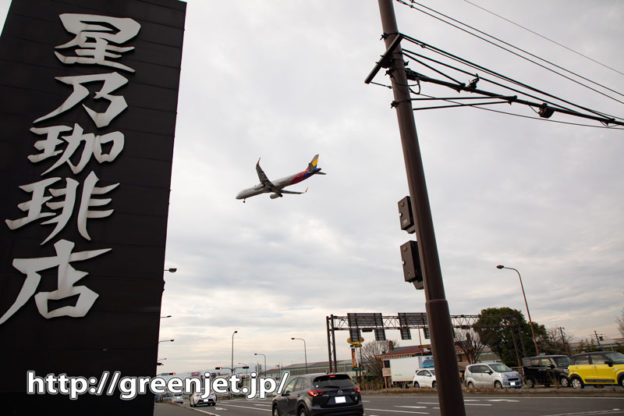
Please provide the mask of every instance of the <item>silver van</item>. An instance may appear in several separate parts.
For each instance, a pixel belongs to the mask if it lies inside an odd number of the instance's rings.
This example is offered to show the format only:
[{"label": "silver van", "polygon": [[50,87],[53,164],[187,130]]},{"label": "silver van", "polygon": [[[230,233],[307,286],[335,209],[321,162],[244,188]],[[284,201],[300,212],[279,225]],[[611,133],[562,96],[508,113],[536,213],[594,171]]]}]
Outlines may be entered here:
[{"label": "silver van", "polygon": [[465,384],[468,388],[477,387],[512,388],[522,388],[522,379],[521,375],[504,364],[500,362],[486,362],[468,365],[465,370],[464,377]]}]

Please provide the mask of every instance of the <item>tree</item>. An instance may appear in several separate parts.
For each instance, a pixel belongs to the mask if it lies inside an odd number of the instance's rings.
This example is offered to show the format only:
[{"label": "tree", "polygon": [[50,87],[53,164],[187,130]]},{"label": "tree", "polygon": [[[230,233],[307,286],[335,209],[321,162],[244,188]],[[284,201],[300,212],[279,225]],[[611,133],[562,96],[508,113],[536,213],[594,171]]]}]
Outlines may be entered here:
[{"label": "tree", "polygon": [[[502,308],[490,308],[482,310],[479,318],[473,327],[478,334],[482,342],[498,355],[505,364],[512,366],[521,366],[521,357],[534,355],[534,349],[531,328],[520,311],[506,307]],[[546,338],[546,330],[544,326],[534,322],[533,323],[536,338],[538,345]]]},{"label": "tree", "polygon": [[362,345],[361,350],[361,356],[363,367],[368,368],[370,373],[373,378],[382,377],[382,372],[383,364],[379,356],[388,352],[391,350],[391,343],[395,349],[399,344],[395,341],[388,341],[371,341]]},{"label": "tree", "polygon": [[477,362],[479,356],[483,351],[486,345],[482,342],[480,337],[474,327],[468,326],[469,327],[456,328],[454,331],[455,345],[461,349],[465,356],[467,361],[471,364]]},{"label": "tree", "polygon": [[549,354],[554,354],[569,355],[571,354],[569,342],[569,339],[562,328],[551,328],[546,330],[546,335],[541,339],[540,346],[540,353]]},{"label": "tree", "polygon": [[624,308],[622,311],[621,317],[617,319],[618,327],[620,333],[623,338],[624,336]]}]

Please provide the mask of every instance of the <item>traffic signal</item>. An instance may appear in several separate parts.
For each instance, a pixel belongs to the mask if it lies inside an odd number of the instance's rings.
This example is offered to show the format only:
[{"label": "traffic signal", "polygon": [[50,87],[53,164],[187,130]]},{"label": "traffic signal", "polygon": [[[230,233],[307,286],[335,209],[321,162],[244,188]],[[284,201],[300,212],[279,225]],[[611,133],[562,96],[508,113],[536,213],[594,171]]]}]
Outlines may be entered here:
[{"label": "traffic signal", "polygon": [[410,197],[406,196],[398,202],[399,217],[400,221],[401,229],[410,233],[415,233],[414,219],[412,210]]},{"label": "traffic signal", "polygon": [[416,289],[423,289],[424,287],[423,278],[420,265],[418,249],[418,245],[416,241],[410,240],[402,245],[400,247],[405,281],[413,283]]}]

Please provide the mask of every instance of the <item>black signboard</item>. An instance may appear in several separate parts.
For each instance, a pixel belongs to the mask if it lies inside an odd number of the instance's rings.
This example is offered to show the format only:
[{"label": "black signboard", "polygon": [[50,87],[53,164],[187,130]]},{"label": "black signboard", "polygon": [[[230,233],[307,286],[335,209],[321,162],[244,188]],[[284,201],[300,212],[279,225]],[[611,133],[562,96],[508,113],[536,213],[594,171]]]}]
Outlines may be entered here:
[{"label": "black signboard", "polygon": [[[130,401],[120,398],[120,381],[130,388],[130,376],[155,376],[171,170],[186,4],[175,0],[13,0],[0,39],[0,328],[0,354],[1,360],[0,399],[2,415],[49,414],[152,415],[154,395],[140,394]],[[49,375],[72,377],[73,386],[86,391],[72,399],[63,388],[63,379],[45,379]],[[61,390],[54,394],[41,392],[42,388]]]}]

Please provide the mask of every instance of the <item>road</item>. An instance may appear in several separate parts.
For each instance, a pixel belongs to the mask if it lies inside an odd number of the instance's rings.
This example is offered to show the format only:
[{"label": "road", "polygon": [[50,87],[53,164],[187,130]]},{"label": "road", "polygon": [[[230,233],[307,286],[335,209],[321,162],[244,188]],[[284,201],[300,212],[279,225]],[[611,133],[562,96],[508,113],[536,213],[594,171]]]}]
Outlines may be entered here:
[{"label": "road", "polygon": [[[597,397],[582,395],[572,397],[552,396],[529,396],[502,393],[493,395],[465,394],[464,399],[467,416],[492,416],[496,415],[531,416],[554,416],[615,415],[624,416],[624,394],[616,397]],[[440,416],[437,394],[403,394],[397,395],[385,394],[363,395],[366,416],[399,416],[422,415]],[[154,416],[198,416],[202,415],[221,416],[271,416],[271,400],[255,400],[237,399],[235,400],[222,400],[214,407],[190,408],[186,403],[184,407],[175,405],[156,403]]]}]

